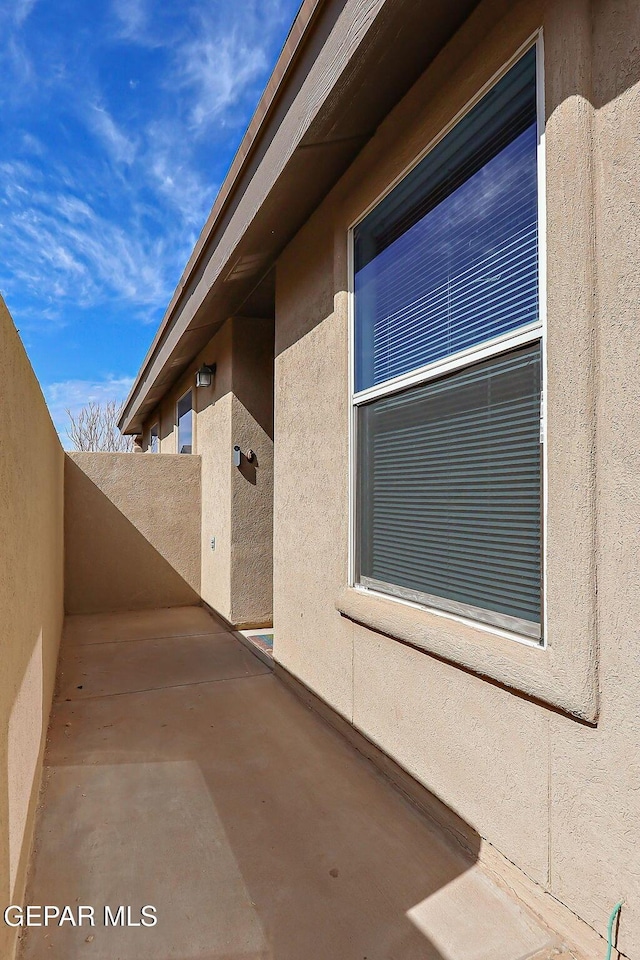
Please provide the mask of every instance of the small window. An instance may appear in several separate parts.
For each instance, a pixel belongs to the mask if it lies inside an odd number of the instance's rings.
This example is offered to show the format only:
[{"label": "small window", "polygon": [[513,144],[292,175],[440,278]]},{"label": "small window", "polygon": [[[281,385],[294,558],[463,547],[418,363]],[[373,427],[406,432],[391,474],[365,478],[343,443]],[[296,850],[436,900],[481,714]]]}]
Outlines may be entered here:
[{"label": "small window", "polygon": [[150,428],[148,451],[152,453],[159,453],[159,427],[157,423]]},{"label": "small window", "polygon": [[193,432],[193,417],[192,392],[188,391],[177,403],[177,426],[178,442],[177,447],[178,453],[185,454],[192,454]]},{"label": "small window", "polygon": [[530,49],[375,208],[353,229],[354,267],[356,482],[356,584],[511,630],[530,638],[541,639],[541,426],[542,360],[538,257],[538,145],[536,48]]}]

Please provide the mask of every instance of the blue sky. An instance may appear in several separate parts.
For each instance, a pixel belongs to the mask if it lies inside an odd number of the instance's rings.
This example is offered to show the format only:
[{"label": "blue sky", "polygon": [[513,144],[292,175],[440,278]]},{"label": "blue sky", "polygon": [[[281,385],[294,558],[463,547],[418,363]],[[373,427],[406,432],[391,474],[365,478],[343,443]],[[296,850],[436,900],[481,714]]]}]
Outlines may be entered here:
[{"label": "blue sky", "polygon": [[57,426],[64,438],[67,406],[76,411],[87,400],[124,399],[148,347],[295,17],[300,0],[91,0],[0,0],[0,251],[0,289],[15,320]]}]

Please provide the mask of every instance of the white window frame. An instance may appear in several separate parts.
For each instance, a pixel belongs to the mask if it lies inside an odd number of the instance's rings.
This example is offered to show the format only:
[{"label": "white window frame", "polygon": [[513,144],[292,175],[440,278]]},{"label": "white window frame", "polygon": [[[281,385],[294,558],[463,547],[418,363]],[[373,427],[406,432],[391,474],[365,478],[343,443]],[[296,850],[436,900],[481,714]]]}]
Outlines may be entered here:
[{"label": "white window frame", "polygon": [[179,418],[179,404],[185,399],[187,395],[191,394],[191,454],[195,454],[195,401],[193,388],[189,387],[176,401],[175,408],[175,435],[176,439],[175,443],[176,453],[180,455]]},{"label": "white window frame", "polygon": [[[358,592],[426,610],[436,615],[542,650],[546,650],[548,634],[546,595],[547,560],[546,555],[547,533],[546,528],[548,493],[545,439],[546,435],[547,358],[546,343],[547,309],[546,239],[545,123],[543,35],[540,27],[478,91],[427,146],[349,226],[347,260],[348,271],[349,427],[349,513],[348,586]],[[541,465],[542,483],[541,550],[542,573],[541,582],[541,640],[533,639],[509,629],[444,610],[410,598],[404,598],[397,593],[384,593],[357,582],[357,424],[359,407],[366,402],[439,378],[444,375],[537,341],[541,344],[542,382],[540,434],[542,451]],[[366,217],[431,151],[508,71],[521,57],[535,46],[536,52],[538,243],[539,316],[536,322],[485,342],[360,391],[355,391],[355,279],[354,230]]]},{"label": "white window frame", "polygon": [[[151,425],[149,429],[149,436],[148,451],[152,453],[160,453],[160,441],[159,422],[157,421]],[[154,427],[157,431],[156,437],[157,439],[157,450],[152,450],[153,433]]]}]

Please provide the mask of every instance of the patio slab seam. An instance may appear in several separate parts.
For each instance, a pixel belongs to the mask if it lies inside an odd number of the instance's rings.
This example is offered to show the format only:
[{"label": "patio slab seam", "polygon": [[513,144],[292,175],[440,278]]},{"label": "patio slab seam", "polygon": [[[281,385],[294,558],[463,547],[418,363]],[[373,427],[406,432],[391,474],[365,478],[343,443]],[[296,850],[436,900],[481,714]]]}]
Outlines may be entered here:
[{"label": "patio slab seam", "polygon": [[144,642],[162,640],[169,640],[192,639],[206,637],[210,637],[229,636],[229,632],[224,629],[216,631],[210,631],[194,634],[189,633],[181,634],[168,634],[156,636],[134,637],[128,637],[111,640],[85,641],[73,639],[65,639],[64,644],[69,647],[81,647],[88,646],[95,647],[110,644],[137,642]]},{"label": "patio slab seam", "polygon": [[83,697],[71,698],[57,698],[53,701],[57,704],[70,702],[77,703],[114,697],[127,696],[193,686],[201,686],[209,684],[215,684],[239,680],[251,679],[268,676],[272,674],[272,670],[266,669],[264,671],[255,673],[247,673],[236,676],[213,679],[198,681],[192,681],[176,684],[167,684],[156,687],[144,688],[131,691],[118,691],[111,693],[88,695]]}]

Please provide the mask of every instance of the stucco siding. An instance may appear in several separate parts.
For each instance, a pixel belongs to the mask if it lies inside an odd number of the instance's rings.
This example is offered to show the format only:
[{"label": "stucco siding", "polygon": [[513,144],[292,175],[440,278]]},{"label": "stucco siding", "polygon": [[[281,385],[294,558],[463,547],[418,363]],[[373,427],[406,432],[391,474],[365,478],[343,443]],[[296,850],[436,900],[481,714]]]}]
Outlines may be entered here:
[{"label": "stucco siding", "polygon": [[[144,426],[144,448],[148,451],[149,429],[155,423],[160,423],[160,454],[176,451],[176,402],[187,390],[192,389],[194,409],[193,449],[201,461],[202,506],[200,531],[201,595],[203,600],[235,626],[269,624],[272,619],[273,452],[273,321],[269,319],[234,317],[227,320],[167,393],[159,406],[147,419]],[[203,363],[217,365],[212,387],[195,388],[196,371]],[[240,470],[233,464],[233,446],[238,444],[244,455]],[[245,459],[249,449],[257,456],[252,464]]]},{"label": "stucco siding", "polygon": [[640,409],[638,316],[640,303],[638,189],[640,170],[638,135],[640,120],[640,9],[635,2],[603,2],[593,4],[593,85],[590,101],[594,111],[594,131],[596,327],[598,367],[596,452],[598,628],[600,656],[601,710],[597,731],[587,730],[555,715],[551,720],[551,878],[554,892],[602,931],[614,902],[624,899],[620,948],[631,957],[640,956],[640,877],[638,873],[637,837],[640,814],[640,735],[638,705],[640,698],[638,623],[640,615],[640,575],[637,557],[640,522],[640,454],[638,444],[638,413]]},{"label": "stucco siding", "polygon": [[[639,517],[637,434],[638,297],[636,192],[640,174],[637,146],[640,14],[633,3],[560,0],[543,4],[484,3],[397,108],[278,261],[276,295],[274,622],[276,660],[323,698],[448,805],[516,866],[604,936],[612,905],[626,897],[619,944],[630,957],[640,955],[640,884],[633,862],[632,833],[640,815],[637,769],[637,654],[638,576],[634,553]],[[341,617],[334,608],[348,578],[348,485],[349,465],[347,228],[390,184],[539,27],[544,29],[546,121],[546,225],[548,394],[547,650],[533,652],[558,691],[552,710],[516,671],[522,655],[514,645],[513,668],[504,682],[435,657]],[[565,679],[577,698],[595,705],[592,726],[575,720]],[[473,639],[479,654],[493,642],[478,631]],[[500,647],[505,671],[509,672],[509,648]],[[453,636],[458,628],[451,622],[441,628]]]},{"label": "stucco siding", "polygon": [[347,329],[334,305],[333,221],[331,208],[319,210],[278,262],[276,306],[274,569],[274,615],[279,661],[348,719],[352,719],[352,635],[334,608],[333,600],[347,573],[348,487],[348,464],[345,440],[348,415],[346,384],[347,372]]},{"label": "stucco siding", "polygon": [[[58,649],[63,619],[63,491],[64,455],[41,392],[17,332],[0,297],[0,368],[2,372],[2,423],[0,427],[0,540],[4,557],[0,572],[0,617],[2,624],[2,676],[0,682],[0,898],[4,904],[21,902],[32,839],[35,810],[41,778],[43,752],[53,690]],[[13,957],[16,931],[0,922],[0,957]]]},{"label": "stucco siding", "polygon": [[78,614],[186,605],[199,602],[200,582],[200,539],[201,511],[199,458],[162,455],[151,457],[111,453],[76,453],[67,455],[65,469],[65,608],[67,613]]}]

